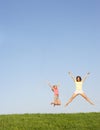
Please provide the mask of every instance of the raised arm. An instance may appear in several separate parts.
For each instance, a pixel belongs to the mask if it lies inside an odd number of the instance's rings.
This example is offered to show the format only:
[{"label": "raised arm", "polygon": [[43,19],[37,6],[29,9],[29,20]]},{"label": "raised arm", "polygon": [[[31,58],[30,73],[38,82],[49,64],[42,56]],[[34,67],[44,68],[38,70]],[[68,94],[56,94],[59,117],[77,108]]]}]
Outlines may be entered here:
[{"label": "raised arm", "polygon": [[50,82],[48,82],[48,86],[52,89],[52,86]]},{"label": "raised arm", "polygon": [[57,87],[60,87],[61,85],[59,81],[57,84]]},{"label": "raised arm", "polygon": [[84,82],[90,73],[89,72],[83,77],[82,81]]},{"label": "raised arm", "polygon": [[68,72],[68,73],[75,82],[75,78],[71,72]]}]

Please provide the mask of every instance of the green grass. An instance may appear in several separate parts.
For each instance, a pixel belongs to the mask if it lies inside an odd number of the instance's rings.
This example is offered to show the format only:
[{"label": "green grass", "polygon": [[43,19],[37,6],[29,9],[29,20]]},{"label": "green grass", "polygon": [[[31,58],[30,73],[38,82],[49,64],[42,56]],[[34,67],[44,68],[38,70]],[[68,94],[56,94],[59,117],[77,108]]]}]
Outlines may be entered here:
[{"label": "green grass", "polygon": [[99,111],[98,113],[93,112],[95,113],[85,113],[67,114],[20,114],[4,115],[0,115],[0,130],[100,130],[100,115]]}]

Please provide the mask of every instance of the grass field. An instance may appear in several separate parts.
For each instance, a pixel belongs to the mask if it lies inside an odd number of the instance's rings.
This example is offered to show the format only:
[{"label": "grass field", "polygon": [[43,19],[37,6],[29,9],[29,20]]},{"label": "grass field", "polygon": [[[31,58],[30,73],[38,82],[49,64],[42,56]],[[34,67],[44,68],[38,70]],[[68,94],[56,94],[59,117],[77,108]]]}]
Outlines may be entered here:
[{"label": "grass field", "polygon": [[85,113],[67,114],[18,114],[4,115],[0,115],[0,130],[100,130],[100,115],[99,111],[98,113],[93,112],[95,113]]}]

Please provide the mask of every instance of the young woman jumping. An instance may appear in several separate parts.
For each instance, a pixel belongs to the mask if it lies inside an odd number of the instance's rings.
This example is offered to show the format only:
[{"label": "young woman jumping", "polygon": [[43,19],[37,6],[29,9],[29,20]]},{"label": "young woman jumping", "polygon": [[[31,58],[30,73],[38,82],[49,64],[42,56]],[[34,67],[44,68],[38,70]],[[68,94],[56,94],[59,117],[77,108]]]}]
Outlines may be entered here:
[{"label": "young woman jumping", "polygon": [[50,105],[55,105],[53,106],[57,105],[61,105],[61,102],[59,98],[59,93],[58,86],[56,85],[51,85],[49,82],[48,84],[53,92],[54,92],[54,101],[50,103],[52,104]]},{"label": "young woman jumping", "polygon": [[86,102],[87,101],[92,105],[94,105],[92,101],[88,98],[82,89],[82,86],[85,80],[90,73],[89,72],[85,75],[83,79],[79,76],[76,77],[76,79],[70,71],[69,74],[73,80],[75,84],[76,88],[76,90],[68,101],[65,106],[68,106],[69,102],[70,104],[76,96],[81,95],[85,100],[86,98]]}]

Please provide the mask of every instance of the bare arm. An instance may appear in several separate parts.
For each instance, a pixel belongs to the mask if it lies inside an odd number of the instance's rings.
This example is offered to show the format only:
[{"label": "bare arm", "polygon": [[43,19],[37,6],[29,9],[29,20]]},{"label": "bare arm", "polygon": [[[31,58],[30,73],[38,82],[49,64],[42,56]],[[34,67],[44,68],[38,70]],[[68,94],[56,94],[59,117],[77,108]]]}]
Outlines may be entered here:
[{"label": "bare arm", "polygon": [[75,78],[71,72],[68,72],[68,73],[75,82]]},{"label": "bare arm", "polygon": [[84,82],[90,73],[89,72],[83,77],[82,81]]},{"label": "bare arm", "polygon": [[60,82],[58,82],[57,85],[57,87],[60,87]]},{"label": "bare arm", "polygon": [[48,82],[48,86],[52,88],[52,86],[50,82]]}]

